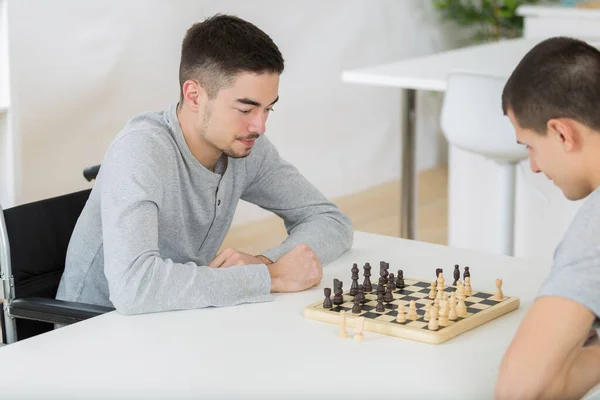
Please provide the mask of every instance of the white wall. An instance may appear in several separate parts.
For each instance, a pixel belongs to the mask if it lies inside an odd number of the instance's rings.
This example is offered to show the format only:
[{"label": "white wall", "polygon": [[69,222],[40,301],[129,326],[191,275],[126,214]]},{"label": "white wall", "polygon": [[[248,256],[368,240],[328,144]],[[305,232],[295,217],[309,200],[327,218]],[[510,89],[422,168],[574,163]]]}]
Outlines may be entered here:
[{"label": "white wall", "polygon": [[[178,98],[177,74],[181,39],[191,24],[217,12],[230,12],[252,21],[271,35],[282,51],[287,64],[280,85],[280,101],[268,124],[267,133],[283,155],[292,162],[331,199],[398,178],[400,161],[399,136],[400,95],[399,90],[341,83],[341,70],[437,52],[456,45],[451,27],[440,26],[437,13],[428,1],[416,0],[341,0],[292,2],[272,0],[251,1],[147,0],[55,0],[51,1],[9,0],[9,11],[11,80],[16,123],[13,134],[21,140],[21,178],[17,202],[31,201],[91,186],[81,176],[82,168],[101,162],[106,147],[126,121],[136,113],[164,108]],[[441,96],[419,94],[418,169],[430,168],[445,159],[446,148],[437,128]],[[239,223],[266,216],[258,208],[242,204],[234,222]]]}]

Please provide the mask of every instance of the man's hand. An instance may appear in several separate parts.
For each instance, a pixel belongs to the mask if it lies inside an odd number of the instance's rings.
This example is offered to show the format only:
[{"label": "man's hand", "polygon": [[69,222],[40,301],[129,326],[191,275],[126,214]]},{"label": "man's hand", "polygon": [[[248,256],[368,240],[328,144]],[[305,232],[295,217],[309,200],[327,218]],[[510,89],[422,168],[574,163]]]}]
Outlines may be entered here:
[{"label": "man's hand", "polygon": [[209,267],[216,268],[223,268],[233,266],[239,266],[255,264],[271,264],[272,262],[265,257],[261,256],[253,256],[236,250],[232,248],[227,248],[218,253],[217,256],[209,263]]},{"label": "man's hand", "polygon": [[317,256],[311,248],[305,244],[300,244],[272,264],[268,266],[272,281],[271,292],[298,292],[320,284],[323,276],[322,270],[322,266]]}]

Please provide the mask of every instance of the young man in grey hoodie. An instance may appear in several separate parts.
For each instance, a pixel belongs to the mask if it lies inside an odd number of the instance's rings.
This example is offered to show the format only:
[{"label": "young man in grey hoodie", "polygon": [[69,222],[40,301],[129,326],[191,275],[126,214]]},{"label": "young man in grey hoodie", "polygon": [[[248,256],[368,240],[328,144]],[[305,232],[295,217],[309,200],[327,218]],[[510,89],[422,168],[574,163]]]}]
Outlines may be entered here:
[{"label": "young man in grey hoodie", "polygon": [[[351,221],[300,174],[294,166],[282,159],[264,134],[268,117],[278,99],[279,78],[285,66],[282,55],[269,36],[254,25],[235,16],[217,15],[192,26],[183,39],[179,74],[180,99],[164,111],[141,114],[130,120],[108,148],[93,190],[74,230],[67,253],[66,266],[57,294],[58,299],[115,307],[119,313],[134,314],[268,301],[271,293],[301,291],[319,284],[322,277],[322,265],[331,262],[352,246],[353,236]],[[283,243],[258,255],[245,254],[233,249],[218,251],[229,228],[240,198],[279,215],[284,221],[289,236]]]}]

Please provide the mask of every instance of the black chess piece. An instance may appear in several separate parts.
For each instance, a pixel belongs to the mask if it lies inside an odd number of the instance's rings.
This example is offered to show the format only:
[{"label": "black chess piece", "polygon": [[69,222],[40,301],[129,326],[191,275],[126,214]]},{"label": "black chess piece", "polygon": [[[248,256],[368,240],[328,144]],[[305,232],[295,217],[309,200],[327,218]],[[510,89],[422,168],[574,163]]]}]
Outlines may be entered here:
[{"label": "black chess piece", "polygon": [[364,293],[364,288],[362,284],[360,284],[358,288],[358,292],[357,295],[359,298],[359,302],[362,304],[366,303],[366,297]]},{"label": "black chess piece", "polygon": [[353,306],[352,311],[353,314],[357,314],[361,313],[362,309],[361,307],[360,300],[359,296],[354,296],[354,302]]},{"label": "black chess piece", "polygon": [[350,288],[349,293],[352,296],[356,295],[358,289],[359,269],[356,263],[354,263],[352,269],[351,268],[352,276],[352,283]]},{"label": "black chess piece", "polygon": [[463,277],[463,281],[466,277],[470,277],[470,273],[469,268],[467,265],[464,269]]},{"label": "black chess piece", "polygon": [[384,295],[384,301],[388,303],[393,301],[393,292],[395,285],[392,281],[389,281],[386,287]]},{"label": "black chess piece", "polygon": [[325,298],[323,302],[323,308],[327,309],[332,308],[333,304],[332,306],[331,293],[332,293],[331,288],[325,288],[324,291]]},{"label": "black chess piece", "polygon": [[406,286],[405,285],[403,274],[403,270],[398,270],[398,273],[396,283],[396,288],[401,289],[402,289]]},{"label": "black chess piece", "polygon": [[383,303],[384,298],[384,294],[380,292],[377,297],[377,302],[376,311],[379,312],[383,312],[385,311],[385,307]]},{"label": "black chess piece", "polygon": [[388,283],[391,284],[392,290],[393,292],[396,289],[395,276],[393,273],[390,273],[388,276]]},{"label": "black chess piece", "polygon": [[337,305],[341,305],[344,302],[343,297],[343,282],[337,279],[334,279],[334,294],[333,303]]},{"label": "black chess piece", "polygon": [[387,269],[388,267],[384,261],[381,261],[380,264],[380,277],[383,277],[384,279],[384,284],[387,284],[388,280],[388,271]]},{"label": "black chess piece", "polygon": [[458,281],[460,278],[460,274],[459,265],[455,265],[454,268],[454,279],[453,286],[456,286]]},{"label": "black chess piece", "polygon": [[366,263],[363,268],[364,270],[364,280],[363,285],[364,293],[368,293],[372,292],[372,284],[370,280],[371,272],[371,267],[369,263]]},{"label": "black chess piece", "polygon": [[378,282],[377,293],[384,293],[385,291],[385,286],[386,284],[385,279],[384,277],[380,277]]}]

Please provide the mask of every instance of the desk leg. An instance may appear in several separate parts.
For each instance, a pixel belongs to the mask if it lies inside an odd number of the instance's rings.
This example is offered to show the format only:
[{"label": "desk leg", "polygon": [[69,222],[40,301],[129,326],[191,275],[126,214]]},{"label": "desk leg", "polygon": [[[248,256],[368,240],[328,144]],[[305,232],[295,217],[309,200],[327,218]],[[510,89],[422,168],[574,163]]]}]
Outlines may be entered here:
[{"label": "desk leg", "polygon": [[403,100],[401,140],[401,152],[402,156],[401,173],[401,217],[400,237],[408,239],[416,239],[416,228],[417,224],[416,211],[417,189],[415,161],[416,157],[416,117],[415,113],[416,107],[416,90],[412,89],[403,89]]}]

